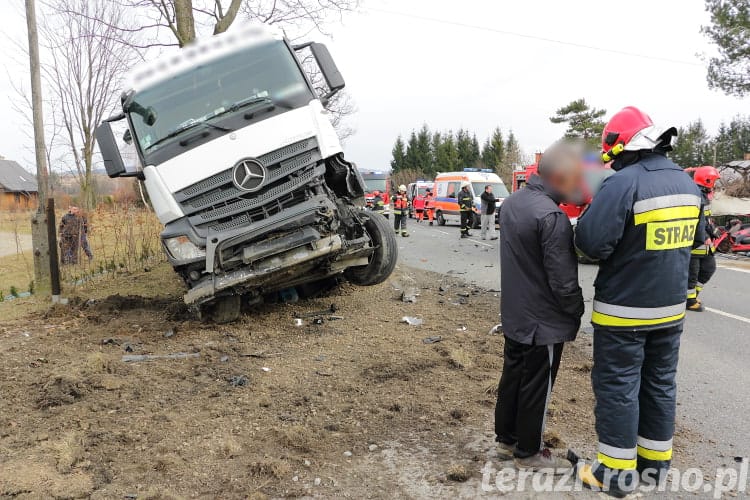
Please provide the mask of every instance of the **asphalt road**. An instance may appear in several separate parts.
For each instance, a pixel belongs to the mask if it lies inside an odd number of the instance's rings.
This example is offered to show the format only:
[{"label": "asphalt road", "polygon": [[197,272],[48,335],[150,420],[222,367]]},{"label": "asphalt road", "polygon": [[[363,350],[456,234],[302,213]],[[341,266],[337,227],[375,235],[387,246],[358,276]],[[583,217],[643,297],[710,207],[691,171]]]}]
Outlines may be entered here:
[{"label": "asphalt road", "polygon": [[[750,263],[718,257],[719,269],[700,297],[708,311],[701,313],[688,313],[682,340],[678,378],[679,395],[678,404],[678,423],[699,436],[691,453],[694,459],[708,466],[734,466],[734,456],[750,457],[750,425],[747,420],[750,409],[750,285]],[[410,219],[408,228],[412,237],[398,239],[401,261],[410,266],[446,274],[456,275],[481,287],[500,290],[500,274],[498,241],[481,241],[477,230],[470,239],[460,239],[458,226],[429,226]],[[582,325],[589,326],[593,288],[597,267],[590,265],[580,265],[579,274],[587,309]]]}]

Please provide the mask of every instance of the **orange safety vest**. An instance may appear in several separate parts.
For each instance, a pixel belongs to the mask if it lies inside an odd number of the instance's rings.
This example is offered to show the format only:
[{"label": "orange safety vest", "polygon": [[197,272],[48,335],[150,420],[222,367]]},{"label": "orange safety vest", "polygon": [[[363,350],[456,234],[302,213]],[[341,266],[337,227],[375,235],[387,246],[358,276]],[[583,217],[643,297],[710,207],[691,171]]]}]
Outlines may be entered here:
[{"label": "orange safety vest", "polygon": [[401,214],[403,210],[407,209],[408,205],[408,201],[405,195],[397,194],[394,198],[394,214]]}]

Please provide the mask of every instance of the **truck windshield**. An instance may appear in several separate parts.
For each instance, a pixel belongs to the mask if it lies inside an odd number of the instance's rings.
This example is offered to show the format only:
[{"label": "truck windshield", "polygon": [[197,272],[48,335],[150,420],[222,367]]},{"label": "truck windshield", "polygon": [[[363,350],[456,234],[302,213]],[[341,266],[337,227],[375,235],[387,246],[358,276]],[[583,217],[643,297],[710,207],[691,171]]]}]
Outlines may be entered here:
[{"label": "truck windshield", "polygon": [[216,117],[233,115],[235,111],[249,111],[252,106],[270,106],[281,102],[285,108],[305,106],[313,97],[305,79],[293,55],[283,41],[273,41],[240,50],[192,68],[137,93],[129,104],[129,111],[138,142],[144,152],[151,152],[171,142],[171,138],[178,138],[196,125]]},{"label": "truck windshield", "polygon": [[505,198],[509,196],[509,193],[503,183],[485,182],[472,182],[473,189],[476,196],[480,196],[485,190],[485,186],[490,185],[492,188],[492,193],[498,198]]},{"label": "truck windshield", "polygon": [[386,179],[364,179],[366,187],[368,192],[371,192],[377,190],[382,192],[386,192]]}]

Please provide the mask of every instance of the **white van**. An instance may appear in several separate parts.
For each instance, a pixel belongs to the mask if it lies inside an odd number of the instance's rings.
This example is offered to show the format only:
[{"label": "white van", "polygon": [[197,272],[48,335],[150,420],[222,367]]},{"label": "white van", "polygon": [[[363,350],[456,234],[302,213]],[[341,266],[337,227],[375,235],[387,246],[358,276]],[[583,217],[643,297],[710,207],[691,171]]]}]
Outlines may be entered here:
[{"label": "white van", "polygon": [[499,199],[496,215],[504,198],[508,197],[509,193],[501,178],[490,169],[466,168],[460,172],[439,173],[435,180],[435,203],[436,209],[435,216],[439,225],[444,225],[448,222],[460,224],[460,214],[456,196],[463,182],[469,182],[474,199],[474,227],[480,227],[480,213],[481,201],[480,197],[486,185],[492,185],[493,194]]}]

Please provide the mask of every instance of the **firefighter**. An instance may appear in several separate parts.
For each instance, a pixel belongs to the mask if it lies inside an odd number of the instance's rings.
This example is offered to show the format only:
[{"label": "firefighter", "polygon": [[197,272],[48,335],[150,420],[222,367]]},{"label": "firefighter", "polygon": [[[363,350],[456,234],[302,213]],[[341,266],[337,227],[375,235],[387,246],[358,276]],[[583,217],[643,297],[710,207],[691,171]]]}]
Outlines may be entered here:
[{"label": "firefighter", "polygon": [[408,237],[409,235],[406,229],[406,221],[408,217],[408,200],[406,192],[406,185],[399,185],[398,192],[394,197],[393,203],[394,225],[395,233],[398,234],[400,233],[402,237]]},{"label": "firefighter", "polygon": [[429,225],[433,227],[434,217],[434,203],[435,199],[431,189],[427,188],[425,193],[424,200],[424,212],[427,216],[429,221]]},{"label": "firefighter", "polygon": [[379,190],[373,191],[373,196],[371,210],[380,214],[383,215],[385,211],[385,206],[384,201]]},{"label": "firefighter", "polygon": [[599,444],[596,462],[580,466],[577,473],[583,484],[619,497],[633,490],[641,478],[648,481],[662,481],[671,463],[676,399],[675,379],[680,341],[685,313],[685,294],[691,249],[699,245],[704,230],[700,191],[683,170],[666,158],[677,129],[657,129],[648,115],[634,107],[626,107],[612,117],[602,133],[602,160],[612,163],[615,174],[605,180],[590,206],[578,221],[575,240],[579,252],[600,263],[596,280],[592,319],[594,334],[592,384],[596,400],[595,417]]},{"label": "firefighter", "polygon": [[712,239],[716,234],[716,229],[711,218],[711,202],[716,181],[721,177],[718,171],[714,166],[703,166],[695,169],[693,180],[701,191],[703,200],[703,214],[706,221],[706,231],[704,235],[704,244],[692,250],[689,271],[687,298],[687,309],[691,311],[702,312],[704,309],[698,297],[702,289],[716,271],[716,264]]},{"label": "firefighter", "polygon": [[460,214],[461,234],[461,238],[466,238],[470,236],[469,231],[473,224],[473,206],[474,197],[470,189],[471,184],[467,181],[464,181],[461,185],[461,189],[458,194],[457,198]]}]

